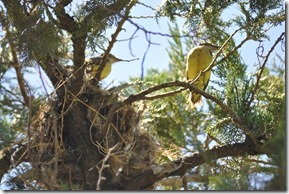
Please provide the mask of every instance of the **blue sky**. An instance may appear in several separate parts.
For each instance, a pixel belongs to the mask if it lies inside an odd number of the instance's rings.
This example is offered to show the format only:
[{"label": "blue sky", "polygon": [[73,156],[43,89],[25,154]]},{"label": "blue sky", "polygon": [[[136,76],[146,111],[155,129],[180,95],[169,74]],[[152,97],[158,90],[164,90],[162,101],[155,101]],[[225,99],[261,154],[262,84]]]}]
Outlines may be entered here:
[{"label": "blue sky", "polygon": [[[129,46],[129,42],[117,42],[114,46],[111,53],[120,58],[127,59],[139,58],[139,61],[125,62],[121,62],[114,64],[110,75],[103,81],[105,85],[118,85],[119,81],[127,81],[130,76],[141,76],[141,66],[142,58],[147,49],[148,43],[143,32],[138,30],[137,37],[131,42],[132,50],[135,57],[130,54]],[[170,38],[157,35],[151,35],[151,41],[160,45],[151,45],[147,53],[144,63],[145,70],[153,67],[161,70],[168,68],[169,58],[166,49],[169,45],[168,42]],[[168,34],[168,26],[169,20],[165,18],[160,18],[157,23],[155,19],[139,19],[134,21],[149,31],[158,32]],[[251,70],[257,68],[253,65],[257,64],[256,49],[259,43],[257,42],[249,41],[239,50],[245,62]],[[273,45],[276,39],[281,33],[283,31],[285,31],[285,26],[274,28],[268,32],[271,41],[264,43],[265,50],[264,53],[267,53],[269,48]],[[132,13],[133,16],[153,16],[155,12],[145,7],[139,5],[133,8]],[[122,31],[118,39],[129,39],[136,29],[134,26],[127,22],[124,26],[125,31]],[[25,77],[31,85],[35,85],[42,86],[39,76],[36,72],[34,75],[26,75]],[[142,0],[143,3],[155,8],[162,0]],[[234,17],[234,15],[238,10],[232,7],[232,9],[227,10],[223,15],[224,18]],[[286,55],[281,50],[279,45],[273,53],[273,54],[278,53],[282,55]],[[242,35],[238,34],[234,40],[238,43],[244,38]],[[185,29],[184,24],[184,20],[179,19],[179,27]],[[51,91],[53,87],[49,87],[49,83],[48,78],[44,78],[44,80],[47,84],[47,88]],[[111,33],[115,32],[111,28],[107,31],[108,38]],[[269,63],[272,59],[272,56],[269,61]],[[12,69],[11,73],[14,73]]]},{"label": "blue sky", "polygon": [[[130,76],[141,76],[141,68],[142,58],[148,47],[148,43],[145,37],[145,35],[141,30],[135,35],[136,37],[131,43],[132,53],[136,56],[132,56],[129,47],[129,41],[120,41],[115,43],[112,49],[111,53],[115,55],[116,57],[127,60],[139,58],[139,60],[128,62],[120,62],[113,64],[112,70],[110,74],[107,78],[102,81],[104,87],[107,86],[113,86],[118,85],[120,81],[128,81]],[[144,72],[148,69],[153,67],[155,68],[164,69],[168,67],[169,58],[166,49],[168,46],[168,39],[162,36],[157,36],[151,35],[151,41],[159,45],[151,45],[147,53],[144,63]],[[168,29],[168,23],[169,21],[165,18],[160,18],[157,23],[153,17],[149,19],[138,19],[134,21],[145,28],[149,31],[166,33],[169,34]],[[131,24],[127,22],[123,25],[124,30],[120,34],[117,39],[121,40],[130,38],[137,28]],[[143,6],[138,5],[133,8],[131,12],[133,16],[153,16],[154,12],[150,9]],[[32,85],[34,86],[36,85],[41,87],[42,92],[44,92],[41,81],[39,73],[32,75],[25,75],[26,80]],[[152,7],[156,7],[162,1],[158,0],[143,0],[142,2]],[[49,92],[51,92],[53,88],[48,78],[42,73],[43,79],[46,84],[46,87]],[[112,33],[114,33],[115,28],[107,29],[106,36],[110,37]],[[87,57],[93,57],[99,55],[96,53],[92,53],[86,50]],[[78,2],[75,0],[73,6],[77,6]],[[32,71],[39,70],[36,66]]]},{"label": "blue sky", "polygon": [[[140,77],[141,73],[141,67],[142,59],[147,49],[148,45],[144,32],[140,30],[134,35],[137,37],[132,40],[131,45],[132,51],[135,56],[131,55],[128,41],[116,42],[113,47],[111,53],[120,58],[125,59],[131,59],[140,58],[136,61],[115,63],[109,76],[103,80],[103,86],[113,86],[118,85],[120,81],[128,81],[130,76],[135,76]],[[170,38],[158,35],[151,35],[151,41],[159,45],[151,45],[146,55],[144,63],[144,74],[148,68],[157,68],[161,70],[168,68],[169,58],[166,49],[169,45],[168,42]],[[168,26],[170,22],[167,18],[163,17],[163,18],[158,19],[158,23],[154,18],[138,19],[133,20],[138,24],[143,27],[148,31],[165,33],[169,35]],[[259,43],[253,41],[249,41],[244,44],[242,48],[238,50],[241,54],[245,63],[249,66],[249,71],[252,72],[256,67],[257,62],[256,49]],[[266,53],[275,40],[286,27],[282,26],[269,30],[268,34],[270,38],[270,42],[266,41],[264,45]],[[141,5],[137,5],[132,9],[131,16],[154,16],[154,11]],[[125,30],[120,33],[118,40],[126,39],[130,38],[137,28],[128,22],[126,22],[123,27]],[[238,10],[236,7],[232,7],[223,13],[223,18],[231,18],[238,14]],[[155,8],[156,8],[162,0],[142,0],[141,2]],[[31,84],[42,85],[38,75],[35,75],[33,79],[31,79],[31,76],[27,76]],[[237,34],[234,38],[237,44],[244,38],[244,35]],[[183,19],[178,19],[180,30],[185,30],[184,21]],[[108,38],[114,31],[114,29],[108,29],[106,33]],[[284,54],[279,46],[274,53],[279,53]],[[98,54],[93,55],[87,50],[87,58]],[[43,79],[49,84],[48,78]],[[46,87],[51,91],[53,87]],[[74,4],[75,5],[79,4],[76,0]],[[216,79],[213,75],[211,79]],[[232,33],[234,30],[232,27]],[[268,61],[272,60],[272,58]]]},{"label": "blue sky", "polygon": [[[139,31],[136,38],[132,41],[132,49],[135,56],[140,59],[138,61],[117,63],[113,65],[112,71],[108,78],[104,80],[107,83],[122,81],[127,81],[129,76],[140,76],[141,72],[141,60],[147,48],[148,43],[143,32]],[[168,42],[170,38],[157,35],[151,35],[151,41],[160,45],[151,45],[146,56],[144,63],[144,69],[153,68],[151,67],[162,69],[168,68],[169,58],[166,49],[169,45]],[[241,54],[245,63],[249,66],[249,71],[253,71],[256,67],[257,62],[256,49],[260,43],[249,40],[239,51]],[[166,18],[160,18],[157,23],[155,19],[146,19],[134,20],[140,25],[149,31],[158,32],[169,34],[168,29],[168,24],[170,21]],[[128,42],[120,42],[115,44],[112,50],[112,53],[121,58],[128,59],[134,58],[130,54]],[[269,48],[272,46],[276,39],[286,27],[280,27],[274,28],[268,31],[268,34],[271,40],[270,42],[265,41],[264,48],[265,48],[264,53],[267,53]],[[142,6],[136,6],[132,11],[132,16],[153,16],[154,12],[153,11]],[[124,27],[126,31],[120,34],[119,39],[124,39],[129,38],[136,28],[129,23],[125,23]],[[223,13],[223,17],[228,19],[235,16],[238,12],[237,7],[232,7]],[[157,7],[161,1],[157,0],[153,1],[149,0],[143,0],[142,2],[153,7]],[[238,34],[234,38],[237,45],[246,36]],[[185,30],[184,21],[186,20],[178,19],[179,27]],[[281,51],[281,47],[277,47],[276,52],[281,53],[283,56],[285,53]],[[232,29],[233,32],[236,29]]]},{"label": "blue sky", "polygon": [[[135,56],[132,57],[129,46],[129,41],[116,42],[113,47],[111,53],[120,58],[128,60],[131,59],[139,58],[139,60],[128,62],[120,62],[113,64],[112,70],[109,76],[102,81],[104,86],[113,86],[118,85],[120,81],[128,81],[130,76],[139,77],[141,76],[141,67],[142,59],[148,47],[148,42],[143,31],[139,30],[135,35],[136,38],[132,40],[131,45],[132,51]],[[146,55],[144,63],[144,74],[148,68],[157,68],[161,70],[168,68],[169,58],[166,49],[169,45],[168,42],[170,38],[158,35],[151,35],[151,41],[159,45],[151,45]],[[164,33],[169,35],[168,26],[170,22],[167,18],[164,17],[157,20],[158,22],[153,18],[134,19],[134,22],[143,27],[148,31]],[[256,49],[260,43],[257,42],[249,41],[244,44],[242,48],[238,50],[241,54],[244,61],[248,66],[248,69],[251,73],[256,67],[257,62]],[[265,49],[264,53],[267,53],[270,46],[272,46],[278,36],[285,30],[285,26],[280,26],[267,31],[271,41],[266,41],[264,45]],[[131,16],[154,16],[154,11],[142,5],[138,5],[132,8]],[[137,28],[128,22],[123,25],[124,30],[120,34],[117,39],[121,40],[130,38]],[[232,7],[224,12],[222,16],[229,19],[238,14],[238,8]],[[33,76],[29,75],[26,77],[32,85],[37,85],[41,86],[41,81],[38,74]],[[155,8],[160,4],[161,0],[142,0],[141,2]],[[185,19],[178,19],[178,24],[181,30],[186,30],[184,25]],[[245,35],[237,34],[234,38],[237,44],[243,39]],[[116,30],[112,28],[107,30],[106,34],[108,38]],[[98,55],[87,51],[87,58]],[[274,53],[284,54],[279,46]],[[47,90],[52,91],[52,85],[48,83]],[[44,78],[44,82],[49,83],[48,78]],[[74,1],[74,6],[78,5],[78,1]],[[211,79],[215,79],[214,74]],[[231,28],[232,32],[236,29]],[[269,61],[269,63],[272,59],[272,56]]]}]

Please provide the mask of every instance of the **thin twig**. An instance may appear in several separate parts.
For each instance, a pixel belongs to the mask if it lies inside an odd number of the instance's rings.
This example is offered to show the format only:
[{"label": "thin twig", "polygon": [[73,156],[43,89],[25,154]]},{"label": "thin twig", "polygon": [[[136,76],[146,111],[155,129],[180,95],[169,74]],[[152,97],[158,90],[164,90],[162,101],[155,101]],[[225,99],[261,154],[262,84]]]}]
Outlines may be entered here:
[{"label": "thin twig", "polygon": [[136,23],[132,20],[130,18],[126,20],[131,24],[136,27],[136,29],[143,31],[146,34],[158,35],[160,36],[172,38],[172,37],[176,37],[180,38],[185,37],[183,38],[188,37],[192,37],[189,35],[180,35],[182,36],[167,34],[159,32],[150,31],[148,30]]},{"label": "thin twig", "polygon": [[257,78],[255,86],[251,94],[251,97],[249,101],[248,100],[248,104],[247,106],[249,107],[253,101],[254,99],[254,97],[258,89],[260,84],[260,80],[265,67],[265,65],[266,65],[270,55],[273,51],[277,44],[281,41],[282,41],[283,37],[285,34],[285,32],[283,32],[277,39],[271,48],[268,52],[264,59],[264,60],[259,70],[259,74],[256,75]]},{"label": "thin twig", "polygon": [[116,29],[114,33],[113,35],[112,33],[111,40],[110,39],[109,44],[106,50],[105,50],[103,58],[98,70],[97,74],[96,75],[96,79],[99,80],[102,72],[105,66],[106,60],[113,46],[117,39],[117,37],[122,29],[123,24],[124,26],[125,21],[127,21],[128,17],[129,14],[131,9],[136,3],[136,1],[134,0],[132,0],[128,5],[126,8],[125,14],[124,15],[120,21],[119,21]]},{"label": "thin twig", "polygon": [[[199,78],[201,76],[207,72],[208,71],[212,69],[215,65],[216,60],[221,53],[224,48],[237,32],[241,30],[243,28],[238,28],[240,29],[235,30],[230,36],[223,44],[216,54],[211,62],[207,68],[201,71],[200,72],[197,77],[193,80],[190,82],[192,83],[196,82]],[[234,49],[234,53],[235,51],[236,50],[238,49]],[[227,55],[225,58],[226,58],[229,56]]]},{"label": "thin twig", "polygon": [[30,106],[30,100],[31,100],[28,94],[27,93],[25,86],[25,81],[21,72],[21,66],[19,63],[19,62],[16,49],[12,40],[12,36],[11,35],[10,30],[7,23],[6,22],[2,22],[2,24],[5,29],[7,37],[7,39],[9,43],[11,49],[12,59],[13,57],[13,62],[14,66],[13,66],[16,72],[17,79],[19,87],[25,103],[25,105],[29,110]]},{"label": "thin twig", "polygon": [[99,171],[98,182],[97,180],[96,190],[100,190],[101,189],[100,187],[101,181],[107,179],[104,177],[102,177],[102,173],[104,169],[109,167],[110,166],[106,164],[107,160],[109,159],[112,154],[112,152],[116,147],[117,149],[118,144],[114,145],[111,149],[110,147],[105,157],[102,161],[101,166],[98,171]]},{"label": "thin twig", "polygon": [[187,89],[185,88],[179,88],[179,89],[172,91],[156,95],[150,96],[145,96],[144,95],[143,100],[153,100],[166,97],[174,95],[183,91]]},{"label": "thin twig", "polygon": [[178,86],[183,88],[188,89],[202,95],[202,96],[213,101],[221,107],[223,111],[227,113],[235,124],[237,126],[245,132],[252,140],[255,144],[257,147],[258,145],[257,141],[254,137],[254,136],[251,131],[243,122],[238,116],[229,106],[225,105],[222,101],[211,95],[207,93],[195,86],[190,83],[190,81],[188,82],[175,81],[173,82],[169,82],[154,86],[143,91],[137,94],[129,96],[129,97],[124,100],[113,105],[112,107],[107,115],[106,121],[103,126],[101,130],[102,134],[105,130],[106,132],[113,118],[114,113],[122,107],[124,106],[140,100],[148,99],[147,95],[154,92],[165,88],[174,87],[178,87]]},{"label": "thin twig", "polygon": [[[213,67],[213,65],[218,57],[221,53],[225,46],[226,46],[236,33],[242,29],[243,29],[242,27],[234,31],[224,43],[218,51],[212,61],[208,67],[204,70],[205,72],[209,70]],[[235,47],[234,51],[234,53],[236,49],[237,50]]]},{"label": "thin twig", "polygon": [[218,63],[222,63],[224,61],[230,56],[236,52],[239,48],[241,48],[242,45],[249,40],[250,40],[250,38],[248,35],[245,39],[240,42],[238,46],[237,46],[231,51],[223,58],[218,61]]}]

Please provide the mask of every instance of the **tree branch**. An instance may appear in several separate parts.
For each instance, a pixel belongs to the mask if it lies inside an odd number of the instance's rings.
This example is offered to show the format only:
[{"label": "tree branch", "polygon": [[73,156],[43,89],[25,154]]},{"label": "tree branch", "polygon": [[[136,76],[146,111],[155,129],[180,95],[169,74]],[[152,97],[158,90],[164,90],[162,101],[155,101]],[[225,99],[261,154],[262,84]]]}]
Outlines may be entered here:
[{"label": "tree branch", "polygon": [[0,172],[0,180],[1,180],[4,174],[8,172],[10,168],[12,163],[11,161],[12,159],[16,161],[17,161],[18,164],[27,160],[26,156],[25,155],[25,151],[27,150],[27,146],[18,145],[20,146],[16,147],[18,146],[14,146],[13,148],[5,148],[1,150],[0,151],[0,167],[1,165]]},{"label": "tree branch", "polygon": [[185,90],[187,89],[185,88],[179,88],[179,89],[172,91],[167,92],[160,94],[149,96],[145,96],[144,95],[143,100],[152,100],[166,97],[171,96],[172,96]]},{"label": "tree branch", "polygon": [[31,105],[30,102],[30,97],[27,93],[25,85],[25,81],[21,72],[21,66],[20,66],[18,58],[16,49],[12,40],[13,40],[10,31],[9,26],[7,22],[4,18],[3,19],[1,14],[1,22],[6,32],[7,39],[9,43],[11,51],[13,61],[12,63],[14,68],[16,72],[17,79],[20,90],[21,93],[24,100],[25,105],[29,110]]},{"label": "tree branch", "polygon": [[73,1],[69,0],[60,0],[56,5],[54,9],[55,14],[57,17],[58,18],[60,27],[69,32],[72,34],[74,33],[77,28],[77,24],[74,20],[70,15],[66,13],[64,8]]},{"label": "tree branch", "polygon": [[218,61],[218,63],[220,63],[224,61],[230,56],[236,52],[239,48],[241,48],[242,45],[249,40],[250,40],[250,38],[248,35],[246,38],[239,43],[239,45],[238,45],[231,51],[223,58]]},{"label": "tree branch", "polygon": [[285,34],[285,32],[283,32],[277,39],[271,48],[268,52],[260,68],[259,72],[256,76],[256,83],[254,88],[251,94],[251,96],[250,101],[249,99],[247,106],[248,104],[248,108],[250,106],[254,99],[254,97],[259,87],[261,77],[270,55],[273,51],[277,44],[281,41],[282,41],[283,37]]},{"label": "tree branch", "polygon": [[118,23],[117,28],[113,35],[112,36],[110,41],[109,42],[108,48],[106,50],[103,57],[102,61],[98,70],[98,73],[96,75],[96,79],[99,80],[100,78],[101,73],[105,66],[106,60],[113,46],[116,41],[116,39],[122,29],[123,24],[124,24],[127,19],[131,9],[136,3],[136,1],[134,0],[132,0],[128,5],[126,8],[124,16],[122,16],[122,18]]},{"label": "tree branch", "polygon": [[127,187],[120,189],[129,190],[136,190],[143,189],[147,187],[164,178],[172,176],[183,176],[188,169],[194,168],[194,167],[210,161],[225,157],[231,156],[235,157],[247,155],[252,155],[263,154],[263,152],[257,151],[255,147],[251,144],[244,142],[246,143],[238,143],[230,145],[227,145],[219,147],[215,147],[202,153],[196,153],[190,156],[183,159],[178,160],[171,162],[173,165],[178,167],[174,171],[165,173],[161,172],[156,175],[153,170],[149,170],[121,184]]},{"label": "tree branch", "polygon": [[[0,152],[0,167],[1,165],[0,172],[0,180],[1,180],[4,174],[8,172],[11,168],[11,166],[15,167],[19,165],[20,163],[25,162],[30,162],[30,159],[27,150],[28,148],[26,144],[22,145],[23,144],[17,144],[19,145],[14,145],[13,148],[3,148]],[[72,153],[68,151],[66,151],[62,153],[60,158],[58,159],[61,160],[68,162],[66,163],[74,162],[78,160],[81,154],[77,152]],[[50,153],[44,153],[39,160],[40,161],[49,161],[54,158],[54,154]],[[38,151],[35,150],[31,151],[36,153]]]},{"label": "tree branch", "polygon": [[[147,89],[139,93],[134,95],[130,95],[129,97],[124,100],[113,105],[113,106],[110,110],[107,116],[107,119],[102,128],[100,131],[100,134],[105,134],[113,118],[114,113],[122,107],[124,106],[140,100],[148,99],[147,95],[159,90],[166,88],[173,87],[181,87],[181,88],[175,91],[182,92],[184,87],[185,88],[200,94],[206,98],[211,100],[213,101],[221,107],[224,112],[226,112],[235,124],[238,127],[250,137],[255,144],[257,146],[258,146],[258,142],[254,137],[254,136],[251,131],[243,122],[238,116],[229,106],[225,105],[222,101],[200,89],[189,82],[173,81],[175,82],[169,82],[157,85]],[[157,98],[152,98],[155,99]]]}]

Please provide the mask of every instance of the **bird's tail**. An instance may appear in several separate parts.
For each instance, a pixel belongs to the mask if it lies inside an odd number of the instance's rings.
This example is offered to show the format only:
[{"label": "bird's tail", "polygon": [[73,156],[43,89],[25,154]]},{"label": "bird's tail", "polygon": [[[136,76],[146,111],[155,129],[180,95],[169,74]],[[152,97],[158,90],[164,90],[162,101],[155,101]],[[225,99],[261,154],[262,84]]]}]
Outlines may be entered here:
[{"label": "bird's tail", "polygon": [[196,107],[201,105],[202,103],[202,98],[200,97],[203,97],[199,94],[194,92],[191,92],[189,96],[189,101],[191,105],[192,110],[193,109],[196,108]]}]

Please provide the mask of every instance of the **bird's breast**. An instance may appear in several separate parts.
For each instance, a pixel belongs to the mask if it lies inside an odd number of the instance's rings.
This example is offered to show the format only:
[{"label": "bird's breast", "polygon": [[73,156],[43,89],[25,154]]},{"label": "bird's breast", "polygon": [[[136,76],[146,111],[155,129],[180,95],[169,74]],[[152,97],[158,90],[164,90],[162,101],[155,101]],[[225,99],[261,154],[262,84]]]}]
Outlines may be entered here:
[{"label": "bird's breast", "polygon": [[187,79],[193,79],[198,76],[198,75],[200,72],[208,67],[212,60],[212,55],[208,49],[199,47],[192,50],[188,53],[187,62]]}]

